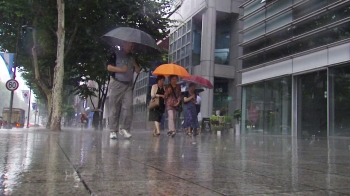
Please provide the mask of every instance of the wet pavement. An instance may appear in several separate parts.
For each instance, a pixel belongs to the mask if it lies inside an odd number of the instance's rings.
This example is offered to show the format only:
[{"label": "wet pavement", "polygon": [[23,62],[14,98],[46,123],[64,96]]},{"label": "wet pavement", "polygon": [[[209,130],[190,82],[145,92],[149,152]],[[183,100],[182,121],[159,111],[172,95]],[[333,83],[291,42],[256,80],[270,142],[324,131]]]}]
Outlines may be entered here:
[{"label": "wet pavement", "polygon": [[297,139],[288,137],[268,136],[235,136],[231,134],[214,135],[208,134],[202,134],[195,139],[189,137],[181,133],[174,138],[168,138],[163,132],[161,138],[153,138],[150,132],[144,131],[134,131],[132,140],[126,140],[120,137],[116,140],[109,140],[109,132],[73,129],[56,133],[40,129],[15,129],[11,130],[0,130],[0,195],[158,195],[199,195],[203,196],[224,195],[331,195],[350,195],[350,139]]}]

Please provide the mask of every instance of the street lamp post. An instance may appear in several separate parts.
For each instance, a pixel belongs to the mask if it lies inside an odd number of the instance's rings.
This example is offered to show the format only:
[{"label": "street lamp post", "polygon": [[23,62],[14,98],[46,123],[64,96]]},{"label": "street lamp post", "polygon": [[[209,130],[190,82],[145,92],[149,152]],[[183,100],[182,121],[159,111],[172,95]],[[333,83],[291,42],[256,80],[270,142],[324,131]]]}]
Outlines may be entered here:
[{"label": "street lamp post", "polygon": [[[23,25],[22,28],[25,29],[29,29],[33,31],[33,42],[34,42],[32,50],[33,60],[34,62],[34,51],[36,48],[36,27],[31,25]],[[27,128],[29,128],[29,124],[30,112],[31,96],[31,85],[30,87],[30,94],[29,98],[28,111]]]},{"label": "street lamp post", "polygon": [[[16,44],[16,51],[15,58],[15,62],[13,70],[12,79],[15,80],[16,78],[16,70],[18,62],[18,46],[19,42],[20,34],[21,29],[19,25],[18,30]],[[12,115],[14,94],[14,91],[11,91],[10,99],[10,103],[8,119],[6,129],[12,129]]]},{"label": "street lamp post", "polygon": [[36,108],[35,113],[35,117],[34,126],[37,127],[37,116],[38,110]]},{"label": "street lamp post", "polygon": [[31,97],[31,85],[30,88],[29,98],[28,105],[28,109],[27,124],[27,128],[29,128],[30,113],[30,109]]}]

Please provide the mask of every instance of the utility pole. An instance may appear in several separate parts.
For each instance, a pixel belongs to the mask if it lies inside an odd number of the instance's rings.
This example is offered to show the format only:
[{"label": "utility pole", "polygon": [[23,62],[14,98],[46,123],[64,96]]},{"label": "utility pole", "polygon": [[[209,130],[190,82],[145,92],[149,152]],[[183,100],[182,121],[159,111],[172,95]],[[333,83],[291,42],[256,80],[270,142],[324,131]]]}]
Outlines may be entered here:
[{"label": "utility pole", "polygon": [[[29,98],[28,111],[27,127],[28,129],[29,127],[30,111],[31,99],[31,93],[32,89],[30,85],[30,94]],[[35,36],[36,27],[31,25],[23,25],[22,28],[25,29],[29,29],[35,31],[33,32]],[[33,48],[35,48],[36,44],[36,40],[37,39],[33,38],[34,45]],[[33,58],[34,60],[34,57]]]},{"label": "utility pole", "polygon": [[30,109],[31,97],[31,85],[30,88],[29,98],[28,105],[28,109],[27,124],[27,128],[29,128],[30,113]]},{"label": "utility pole", "polygon": [[[18,49],[19,39],[21,27],[20,25],[18,28],[18,31],[16,43],[16,48],[15,61],[12,77],[13,80],[15,80],[16,76],[16,69],[18,61]],[[5,128],[10,129],[12,129],[12,121],[11,123],[12,117],[13,101],[14,95],[14,91],[11,91],[10,101],[10,105],[8,119],[7,127]]]},{"label": "utility pole", "polygon": [[37,121],[36,123],[37,118],[37,114],[38,112],[39,111],[35,110],[35,117],[34,126],[37,127]]}]

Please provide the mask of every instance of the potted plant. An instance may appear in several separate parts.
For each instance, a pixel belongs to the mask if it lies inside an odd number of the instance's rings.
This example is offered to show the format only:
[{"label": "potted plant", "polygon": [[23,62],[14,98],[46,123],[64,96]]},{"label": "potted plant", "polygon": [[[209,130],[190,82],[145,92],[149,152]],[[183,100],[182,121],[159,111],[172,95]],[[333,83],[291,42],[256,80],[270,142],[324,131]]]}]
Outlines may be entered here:
[{"label": "potted plant", "polygon": [[212,127],[212,132],[213,134],[217,134],[219,132],[223,131],[224,127],[220,125],[215,125],[213,126]]},{"label": "potted plant", "polygon": [[231,127],[232,129],[232,123],[233,117],[229,115],[227,115],[224,117],[225,125],[225,130],[227,130],[228,131]]},{"label": "potted plant", "polygon": [[210,123],[212,127],[214,126],[218,126],[219,124],[219,120],[218,116],[211,116],[210,119]]},{"label": "potted plant", "polygon": [[241,115],[241,111],[240,109],[236,109],[234,112],[233,116],[236,121],[235,128],[236,135],[239,135],[240,133],[240,127]]}]

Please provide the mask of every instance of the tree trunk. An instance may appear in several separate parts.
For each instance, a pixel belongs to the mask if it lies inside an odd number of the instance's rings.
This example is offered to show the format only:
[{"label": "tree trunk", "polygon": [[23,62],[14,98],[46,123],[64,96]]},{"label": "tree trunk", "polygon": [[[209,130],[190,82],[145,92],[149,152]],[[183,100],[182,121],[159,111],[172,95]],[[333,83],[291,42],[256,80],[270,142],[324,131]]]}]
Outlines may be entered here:
[{"label": "tree trunk", "polygon": [[[47,122],[46,127],[48,130],[50,128],[50,124],[52,115],[52,91],[48,86],[46,83],[41,80],[40,70],[39,69],[38,63],[37,48],[36,50],[37,44],[36,30],[34,27],[32,35],[33,42],[32,53],[33,62],[32,60],[32,65],[34,70],[35,82],[40,89],[41,90],[45,93],[47,99],[48,115],[49,115],[48,118]],[[36,18],[34,21],[34,24],[36,24]]]},{"label": "tree trunk", "polygon": [[62,102],[63,83],[64,71],[64,52],[65,30],[64,24],[65,20],[65,13],[64,0],[57,0],[58,19],[57,40],[57,56],[56,65],[54,71],[54,78],[52,94],[53,101],[51,125],[50,127],[52,131],[60,131],[61,129]]},{"label": "tree trunk", "polygon": [[99,121],[100,126],[100,130],[103,130],[103,120],[104,114],[103,116],[104,112],[104,108],[106,97],[107,96],[103,96],[101,106],[101,110],[102,110]]},{"label": "tree trunk", "polygon": [[103,130],[103,120],[104,116],[105,102],[107,97],[109,84],[109,80],[108,79],[107,84],[106,83],[103,87],[102,97],[100,109],[104,112],[101,112],[100,119],[100,130]]},{"label": "tree trunk", "polygon": [[46,126],[47,129],[50,129],[52,114],[52,94],[51,92],[47,94],[47,104],[48,114],[48,118]]}]

